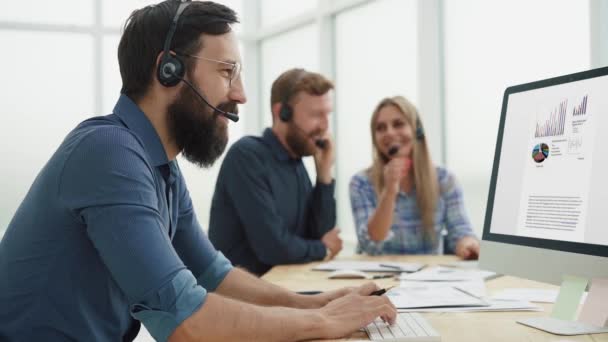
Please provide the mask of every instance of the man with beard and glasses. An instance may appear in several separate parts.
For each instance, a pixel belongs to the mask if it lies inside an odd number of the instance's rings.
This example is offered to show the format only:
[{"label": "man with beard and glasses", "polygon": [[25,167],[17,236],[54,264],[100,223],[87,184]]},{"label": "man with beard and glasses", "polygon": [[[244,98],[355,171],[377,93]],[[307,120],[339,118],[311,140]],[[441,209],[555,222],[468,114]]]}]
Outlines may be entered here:
[{"label": "man with beard and glasses", "polygon": [[[330,93],[334,84],[321,75],[301,69],[292,69],[285,72],[274,81],[271,91],[272,128],[267,128],[261,137],[244,137],[234,144],[225,157],[217,181],[210,214],[209,239],[235,265],[243,267],[255,274],[262,275],[275,265],[307,262],[332,258],[342,249],[342,242],[338,235],[339,229],[335,228],[336,216],[336,206],[334,196],[334,182],[331,171],[334,160],[334,145],[328,133],[328,117],[332,110]],[[301,158],[307,156],[313,156],[316,169],[316,182],[314,188]]]},{"label": "man with beard and glasses", "polygon": [[[236,268],[210,243],[197,221],[186,185],[175,158],[181,152],[191,161],[201,166],[210,166],[225,148],[227,139],[227,120],[211,109],[211,105],[235,114],[237,105],[246,101],[240,74],[240,53],[231,25],[237,21],[234,11],[217,3],[168,0],[133,12],[127,22],[118,49],[118,59],[123,83],[120,97],[112,114],[86,120],[71,131],[38,175],[14,216],[0,244],[0,341],[132,341],[143,323],[157,341],[277,341],[340,337],[355,331],[379,316],[391,321],[395,319],[395,309],[385,297],[368,296],[377,286],[371,282],[356,289],[343,289],[312,296],[300,295],[278,287]],[[183,74],[176,67],[183,62]]]}]

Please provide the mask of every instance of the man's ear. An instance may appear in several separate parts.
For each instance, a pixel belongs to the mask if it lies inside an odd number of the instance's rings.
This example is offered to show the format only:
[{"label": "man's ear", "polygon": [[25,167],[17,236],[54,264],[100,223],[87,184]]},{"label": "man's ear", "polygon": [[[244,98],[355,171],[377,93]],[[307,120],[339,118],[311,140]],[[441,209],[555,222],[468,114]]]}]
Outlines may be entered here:
[{"label": "man's ear", "polygon": [[153,82],[159,85],[160,85],[160,82],[158,78],[158,72],[159,66],[161,62],[164,51],[160,51],[162,52],[159,52],[156,59],[155,66],[153,72]]},{"label": "man's ear", "polygon": [[271,109],[272,114],[273,122],[277,122],[280,121],[279,115],[282,105],[281,101],[276,103],[272,104]]}]

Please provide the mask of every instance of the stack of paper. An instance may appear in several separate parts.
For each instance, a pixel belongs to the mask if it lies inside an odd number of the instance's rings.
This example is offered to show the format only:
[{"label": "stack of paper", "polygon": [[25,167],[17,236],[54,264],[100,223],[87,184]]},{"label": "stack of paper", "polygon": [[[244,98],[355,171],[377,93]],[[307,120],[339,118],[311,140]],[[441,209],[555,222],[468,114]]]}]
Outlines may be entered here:
[{"label": "stack of paper", "polygon": [[352,261],[331,261],[329,262],[320,264],[313,268],[313,270],[322,271],[351,270],[355,270],[367,272],[394,272],[398,273],[403,272],[415,272],[423,268],[426,265],[419,263],[389,262]]},{"label": "stack of paper", "polygon": [[492,311],[544,311],[541,307],[537,306],[526,301],[508,301],[490,300],[486,300],[487,306],[456,307],[425,308],[413,309],[415,308],[398,309],[398,312],[413,312],[411,311],[420,312],[469,312]]},{"label": "stack of paper", "polygon": [[416,311],[421,312],[459,312],[482,311],[539,311],[543,309],[521,298],[516,298],[504,300],[499,300],[495,298],[487,299],[485,280],[495,277],[497,273],[486,271],[447,267],[432,267],[413,274],[401,274],[400,292],[390,291],[388,295],[391,300],[397,307],[400,312]]},{"label": "stack of paper", "polygon": [[[494,294],[491,298],[497,300],[521,300],[533,302],[550,303],[555,303],[558,295],[559,290],[555,289],[546,289],[524,288],[506,288]],[[585,292],[581,298],[581,305],[585,301],[587,294]]]},{"label": "stack of paper", "polygon": [[515,288],[508,288],[500,291],[494,294],[491,298],[497,300],[525,300],[533,302],[555,303],[558,294],[558,290],[548,289]]},{"label": "stack of paper", "polygon": [[414,290],[428,288],[446,288],[444,287],[456,288],[477,297],[487,297],[486,287],[484,281],[480,279],[464,281],[453,281],[431,282],[413,281],[405,280],[401,280],[400,284],[400,288],[407,289],[412,289]]},{"label": "stack of paper", "polygon": [[385,294],[398,309],[426,308],[445,307],[468,307],[489,306],[486,302],[480,298],[472,295],[466,292],[453,287],[419,287],[417,288],[412,287],[408,288],[394,288]]},{"label": "stack of paper", "polygon": [[419,281],[465,281],[483,279],[488,279],[496,276],[496,273],[488,271],[442,267],[438,266],[436,267],[432,267],[413,274],[402,274],[400,277],[401,280]]}]

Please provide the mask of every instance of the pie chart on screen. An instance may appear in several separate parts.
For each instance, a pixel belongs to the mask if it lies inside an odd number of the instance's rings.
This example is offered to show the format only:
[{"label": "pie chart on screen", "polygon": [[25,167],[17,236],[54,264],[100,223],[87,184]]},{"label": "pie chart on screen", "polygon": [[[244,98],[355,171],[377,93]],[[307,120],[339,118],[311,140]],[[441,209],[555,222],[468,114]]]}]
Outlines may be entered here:
[{"label": "pie chart on screen", "polygon": [[540,144],[535,145],[532,151],[532,156],[533,160],[537,163],[541,163],[546,159],[548,158],[549,154],[549,147],[548,145],[544,143],[540,143]]}]

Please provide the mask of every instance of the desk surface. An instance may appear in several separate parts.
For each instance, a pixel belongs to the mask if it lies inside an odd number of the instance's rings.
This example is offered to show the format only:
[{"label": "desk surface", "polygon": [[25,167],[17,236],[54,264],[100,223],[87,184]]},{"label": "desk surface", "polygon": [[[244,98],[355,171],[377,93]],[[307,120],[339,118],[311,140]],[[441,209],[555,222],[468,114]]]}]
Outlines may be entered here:
[{"label": "desk surface", "polygon": [[[545,316],[550,314],[553,304],[534,303],[544,308],[544,312],[482,312],[460,313],[422,313],[442,336],[442,342],[463,341],[503,341],[508,342],[531,341],[550,341],[554,342],[583,341],[608,342],[608,334],[602,334],[571,336],[562,336],[554,335],[516,323],[516,319],[538,316]],[[293,291],[314,290],[327,290],[339,288],[345,286],[355,286],[363,283],[367,280],[330,280],[326,278],[327,272],[311,271],[312,267],[318,263],[311,264],[278,266],[263,276],[264,279]],[[503,288],[523,287],[528,288],[557,288],[556,286],[508,276],[503,276],[485,282],[489,295]],[[378,257],[360,256],[355,256],[339,260],[363,260],[386,261],[419,262],[431,265],[457,260],[452,256],[382,256]],[[347,338],[338,341],[345,341],[368,340],[367,335],[363,332],[358,332]],[[375,282],[382,287],[398,285],[398,280],[392,279],[379,279]]]}]

